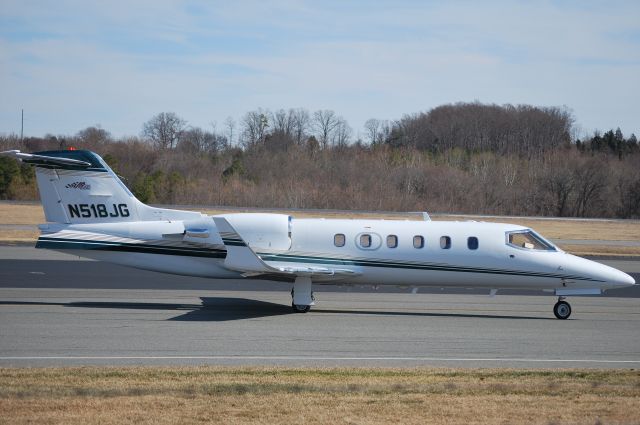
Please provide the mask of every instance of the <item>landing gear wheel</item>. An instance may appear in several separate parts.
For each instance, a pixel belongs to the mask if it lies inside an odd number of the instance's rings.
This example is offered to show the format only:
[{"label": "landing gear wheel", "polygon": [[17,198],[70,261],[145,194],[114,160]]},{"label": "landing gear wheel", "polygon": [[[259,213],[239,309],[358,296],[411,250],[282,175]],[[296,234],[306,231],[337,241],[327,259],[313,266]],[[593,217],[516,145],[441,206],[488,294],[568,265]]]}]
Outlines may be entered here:
[{"label": "landing gear wheel", "polygon": [[292,304],[292,309],[293,307],[294,312],[299,313],[306,313],[309,311],[310,311],[311,306],[309,305],[300,305]]},{"label": "landing gear wheel", "polygon": [[553,310],[556,318],[559,319],[563,320],[568,319],[571,314],[571,306],[565,301],[558,301],[554,306]]}]

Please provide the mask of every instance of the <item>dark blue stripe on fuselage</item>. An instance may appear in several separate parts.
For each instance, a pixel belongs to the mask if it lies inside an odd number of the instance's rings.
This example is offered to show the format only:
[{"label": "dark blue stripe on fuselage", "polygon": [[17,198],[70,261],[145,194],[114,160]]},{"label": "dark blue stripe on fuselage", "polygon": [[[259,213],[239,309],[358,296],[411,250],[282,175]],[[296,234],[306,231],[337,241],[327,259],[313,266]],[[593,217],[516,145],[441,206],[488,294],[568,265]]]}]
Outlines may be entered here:
[{"label": "dark blue stripe on fuselage", "polygon": [[36,244],[36,248],[74,250],[93,250],[119,252],[130,252],[154,254],[200,257],[211,258],[226,258],[226,250],[183,247],[171,247],[158,245],[112,242],[62,239],[41,237]]},{"label": "dark blue stripe on fuselage", "polygon": [[412,263],[394,261],[382,260],[350,259],[341,259],[280,254],[262,254],[261,252],[260,257],[265,261],[272,261],[302,263],[328,264],[346,266],[355,266],[389,268],[420,270],[460,272],[521,276],[555,278],[560,279],[577,280],[599,282],[603,281],[581,276],[517,270],[482,268],[462,266],[457,266],[446,264]]},{"label": "dark blue stripe on fuselage", "polygon": [[229,246],[239,246],[243,247],[247,246],[245,242],[241,239],[233,238],[222,238],[224,245]]}]

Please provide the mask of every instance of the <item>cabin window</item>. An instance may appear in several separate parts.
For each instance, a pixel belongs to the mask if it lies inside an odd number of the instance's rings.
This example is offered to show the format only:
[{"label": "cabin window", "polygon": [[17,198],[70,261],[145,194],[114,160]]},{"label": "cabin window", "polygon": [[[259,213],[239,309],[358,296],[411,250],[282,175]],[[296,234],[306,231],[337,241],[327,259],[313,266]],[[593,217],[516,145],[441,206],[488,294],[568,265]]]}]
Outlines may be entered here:
[{"label": "cabin window", "polygon": [[519,231],[507,232],[507,244],[514,247],[531,250],[538,250],[555,251],[556,249],[552,243],[547,241],[541,236],[531,230],[525,230],[523,231]]},{"label": "cabin window", "polygon": [[423,248],[424,246],[424,237],[419,235],[417,235],[413,237],[413,244],[414,248],[419,249]]},{"label": "cabin window", "polygon": [[334,237],[334,245],[337,247],[343,247],[345,244],[346,239],[344,234],[335,234]]},{"label": "cabin window", "polygon": [[388,235],[386,241],[388,249],[389,248],[396,248],[398,245],[398,237],[395,235]]},{"label": "cabin window", "polygon": [[372,241],[371,235],[369,234],[362,234],[360,237],[360,243],[361,247],[366,248],[367,248],[371,247]]},{"label": "cabin window", "polygon": [[440,241],[440,247],[443,249],[450,249],[451,247],[451,238],[448,236],[441,236]]},{"label": "cabin window", "polygon": [[469,237],[467,241],[468,249],[473,250],[477,250],[479,246],[479,242],[477,237]]}]

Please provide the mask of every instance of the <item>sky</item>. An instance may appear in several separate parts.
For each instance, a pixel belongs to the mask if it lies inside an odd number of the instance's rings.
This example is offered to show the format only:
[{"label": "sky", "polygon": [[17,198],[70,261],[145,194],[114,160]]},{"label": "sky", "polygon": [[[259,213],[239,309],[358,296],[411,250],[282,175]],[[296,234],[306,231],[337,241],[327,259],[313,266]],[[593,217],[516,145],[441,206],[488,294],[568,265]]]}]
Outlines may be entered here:
[{"label": "sky", "polygon": [[618,127],[627,135],[640,135],[640,1],[307,1],[171,1],[165,0],[57,1],[0,0],[0,134],[20,134],[20,110],[24,109],[25,136],[72,135],[89,126],[100,126],[116,137],[140,135],[143,123],[159,112],[175,112],[192,126],[222,129],[227,116],[239,121],[244,113],[259,108],[274,110],[282,108],[331,109],[346,119],[358,137],[367,118],[394,120],[444,104],[470,102],[568,107],[576,119],[577,136]]}]

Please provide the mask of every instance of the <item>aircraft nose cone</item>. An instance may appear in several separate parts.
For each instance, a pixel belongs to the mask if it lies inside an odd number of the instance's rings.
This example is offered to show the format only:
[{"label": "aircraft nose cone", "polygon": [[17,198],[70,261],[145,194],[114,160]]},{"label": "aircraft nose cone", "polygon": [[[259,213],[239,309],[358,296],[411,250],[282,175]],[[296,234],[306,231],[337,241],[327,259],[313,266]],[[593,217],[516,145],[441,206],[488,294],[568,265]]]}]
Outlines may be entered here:
[{"label": "aircraft nose cone", "polygon": [[635,285],[635,279],[628,274],[618,270],[614,268],[614,272],[610,274],[609,281],[612,284],[618,287],[623,287]]},{"label": "aircraft nose cone", "polygon": [[634,278],[628,274],[615,268],[606,265],[601,263],[570,255],[569,256],[570,264],[577,275],[583,273],[586,275],[603,282],[604,286],[609,289],[615,288],[632,286],[636,283]]},{"label": "aircraft nose cone", "polygon": [[625,273],[624,272],[625,276],[624,283],[628,285],[634,285],[636,284],[635,279],[631,276]]}]

